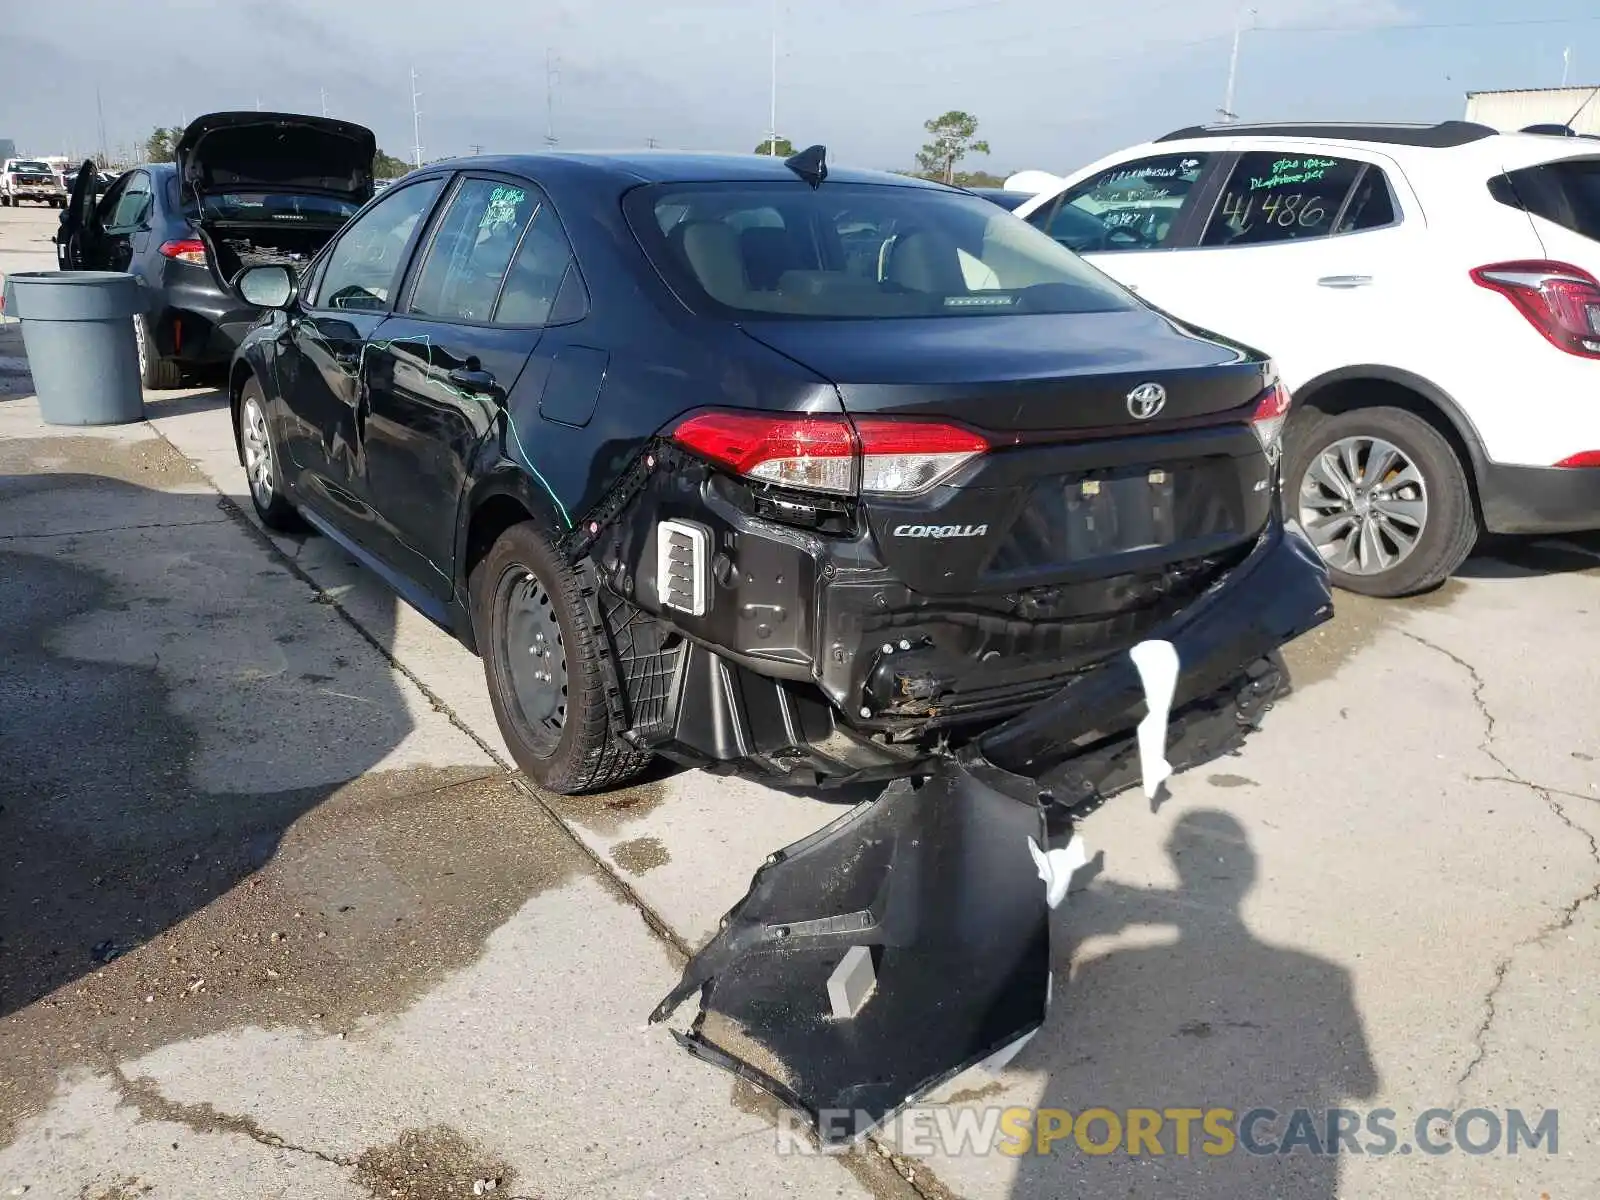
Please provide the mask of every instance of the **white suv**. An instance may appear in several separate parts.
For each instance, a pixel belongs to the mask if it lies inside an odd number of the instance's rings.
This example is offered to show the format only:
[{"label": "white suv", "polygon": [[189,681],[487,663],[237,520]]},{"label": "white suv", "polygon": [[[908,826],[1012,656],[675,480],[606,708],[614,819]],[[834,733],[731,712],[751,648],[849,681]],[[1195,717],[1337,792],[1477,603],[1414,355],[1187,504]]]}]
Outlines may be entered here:
[{"label": "white suv", "polygon": [[1284,477],[1286,507],[1318,544],[1340,587],[1392,597],[1427,589],[1448,576],[1470,552],[1480,529],[1511,534],[1600,529],[1600,142],[1580,137],[1498,133],[1484,125],[1450,121],[1435,126],[1241,125],[1190,128],[1101,159],[1019,206],[1016,212],[1170,315],[1271,353],[1297,402],[1287,435]]}]

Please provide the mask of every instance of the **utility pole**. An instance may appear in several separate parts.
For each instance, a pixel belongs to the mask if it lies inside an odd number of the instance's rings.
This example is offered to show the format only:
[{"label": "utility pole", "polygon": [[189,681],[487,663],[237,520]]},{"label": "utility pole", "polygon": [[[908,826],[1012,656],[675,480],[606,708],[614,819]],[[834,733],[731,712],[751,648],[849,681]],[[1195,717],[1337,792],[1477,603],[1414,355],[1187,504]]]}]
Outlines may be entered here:
[{"label": "utility pole", "polygon": [[469,151],[472,156],[478,156],[484,147],[480,144],[469,144]]},{"label": "utility pole", "polygon": [[419,168],[423,165],[422,158],[422,146],[420,132],[420,113],[419,102],[421,94],[417,89],[417,72],[412,66],[411,76],[414,140],[414,167]]},{"label": "utility pole", "polygon": [[1234,108],[1238,63],[1242,34],[1246,27],[1247,18],[1253,18],[1257,13],[1253,7],[1240,12],[1235,24],[1229,69],[1223,106],[1218,110],[1225,122],[1233,122],[1238,119]]},{"label": "utility pole", "polygon": [[777,0],[771,0],[770,9],[770,32],[771,36],[769,130],[769,156],[776,156],[776,132],[778,37],[777,8]]},{"label": "utility pole", "polygon": [[99,164],[102,169],[109,164],[109,152],[103,107],[100,88],[97,86],[96,90],[99,148],[101,162]]},{"label": "utility pole", "polygon": [[320,92],[321,115],[325,118],[328,114],[326,95],[326,90],[324,87]]},{"label": "utility pole", "polygon": [[1561,86],[1566,87],[1568,83],[1571,54],[1571,47],[1569,46],[1563,50],[1563,67],[1561,81]]},{"label": "utility pole", "polygon": [[654,149],[658,147],[658,141],[654,136],[646,138],[647,148]]},{"label": "utility pole", "polygon": [[554,148],[559,141],[554,132],[554,95],[558,61],[547,47],[546,58],[546,71],[547,93],[546,99],[547,117],[547,129],[545,140],[547,147]]}]

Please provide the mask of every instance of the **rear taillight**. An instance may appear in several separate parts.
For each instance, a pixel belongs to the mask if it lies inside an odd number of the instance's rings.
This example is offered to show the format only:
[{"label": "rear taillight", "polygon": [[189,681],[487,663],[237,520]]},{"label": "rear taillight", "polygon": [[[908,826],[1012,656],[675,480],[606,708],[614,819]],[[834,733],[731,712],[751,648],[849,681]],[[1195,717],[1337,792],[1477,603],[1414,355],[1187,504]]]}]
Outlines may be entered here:
[{"label": "rear taillight", "polygon": [[798,490],[848,495],[859,493],[906,495],[921,492],[949,478],[965,463],[989,450],[988,440],[970,430],[940,422],[905,421],[870,418],[851,423],[846,417],[716,412],[692,416],[673,430],[673,441],[744,477]]},{"label": "rear taillight", "polygon": [[159,253],[167,258],[199,265],[205,265],[207,261],[205,244],[200,239],[177,239],[164,242],[159,248]]},{"label": "rear taillight", "polygon": [[1291,393],[1281,382],[1274,381],[1258,398],[1251,419],[1251,426],[1269,459],[1275,462],[1281,451],[1283,430],[1291,404]]},{"label": "rear taillight", "polygon": [[1595,468],[1600,467],[1600,450],[1590,450],[1572,454],[1553,465],[1559,468]]},{"label": "rear taillight", "polygon": [[1505,295],[1551,343],[1571,354],[1600,359],[1600,284],[1591,273],[1566,263],[1542,260],[1499,263],[1471,270],[1471,276],[1477,284]]}]

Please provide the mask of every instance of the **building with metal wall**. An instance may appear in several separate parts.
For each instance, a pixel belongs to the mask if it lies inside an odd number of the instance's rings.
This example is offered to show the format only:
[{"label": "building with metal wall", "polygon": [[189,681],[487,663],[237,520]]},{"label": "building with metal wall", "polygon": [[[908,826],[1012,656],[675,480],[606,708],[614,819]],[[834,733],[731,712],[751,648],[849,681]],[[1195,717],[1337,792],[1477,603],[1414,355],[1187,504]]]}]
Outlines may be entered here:
[{"label": "building with metal wall", "polygon": [[1466,120],[1481,123],[1503,131],[1514,131],[1538,124],[1568,125],[1578,134],[1600,135],[1600,86],[1468,92],[1466,96]]}]

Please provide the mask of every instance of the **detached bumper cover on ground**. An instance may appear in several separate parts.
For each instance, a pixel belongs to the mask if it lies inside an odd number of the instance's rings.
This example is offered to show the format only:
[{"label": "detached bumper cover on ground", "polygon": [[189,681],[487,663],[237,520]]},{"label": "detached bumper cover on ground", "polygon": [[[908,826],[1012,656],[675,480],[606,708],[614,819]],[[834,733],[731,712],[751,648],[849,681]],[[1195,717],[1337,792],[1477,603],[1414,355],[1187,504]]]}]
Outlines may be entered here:
[{"label": "detached bumper cover on ground", "polygon": [[[815,1121],[824,1143],[859,1139],[920,1094],[1032,1034],[1043,1021],[1050,991],[1048,908],[1028,839],[1046,844],[1046,780],[1060,792],[1055,815],[1068,818],[1140,779],[1134,727],[1144,714],[1142,683],[1130,657],[1124,654],[1077,678],[1056,696],[982,738],[964,762],[945,760],[921,786],[901,780],[826,829],[771,856],[711,942],[689,962],[679,985],[651,1016],[660,1022],[698,989],[703,1009],[681,1042],[695,1054],[752,1080]],[[1220,586],[1153,635],[1176,649],[1180,667],[1166,751],[1180,771],[1233,748],[1285,685],[1274,658],[1278,647],[1332,617],[1331,597],[1321,559],[1298,530],[1272,527],[1247,561]],[[874,988],[852,1017],[835,1016],[827,984],[848,950],[870,948]]]}]

